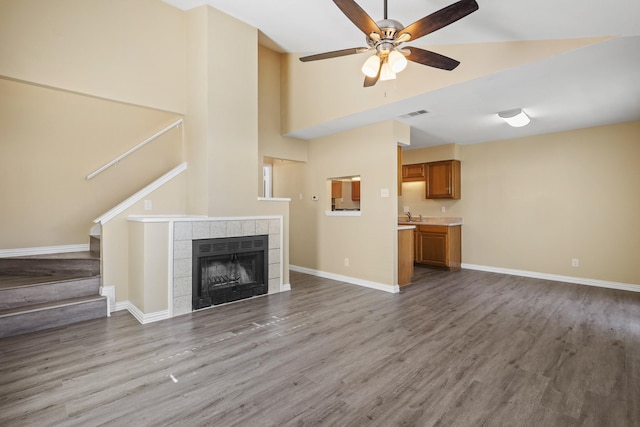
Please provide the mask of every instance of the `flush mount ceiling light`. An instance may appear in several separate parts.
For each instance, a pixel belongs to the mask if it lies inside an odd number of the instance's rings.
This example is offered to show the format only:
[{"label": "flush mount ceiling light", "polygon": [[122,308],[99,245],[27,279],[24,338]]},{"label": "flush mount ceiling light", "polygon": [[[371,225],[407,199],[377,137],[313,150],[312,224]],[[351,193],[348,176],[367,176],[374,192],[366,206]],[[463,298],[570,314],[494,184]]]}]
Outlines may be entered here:
[{"label": "flush mount ceiling light", "polygon": [[332,0],[352,23],[366,35],[367,47],[352,48],[312,55],[299,58],[303,62],[319,60],[375,51],[375,54],[368,58],[362,67],[362,71],[365,75],[364,87],[374,86],[378,80],[390,80],[396,78],[396,74],[403,71],[409,61],[428,66],[450,71],[454,69],[459,65],[459,61],[437,53],[414,47],[401,48],[400,45],[406,42],[415,40],[451,24],[477,10],[478,6],[476,0],[460,0],[429,15],[405,27],[400,22],[387,18],[387,0],[383,1],[384,11],[384,19],[376,22],[353,0]]},{"label": "flush mount ceiling light", "polygon": [[530,119],[527,115],[523,110],[518,108],[519,109],[515,109],[506,111],[498,113],[498,116],[504,120],[508,124],[513,127],[522,127],[530,123]]}]

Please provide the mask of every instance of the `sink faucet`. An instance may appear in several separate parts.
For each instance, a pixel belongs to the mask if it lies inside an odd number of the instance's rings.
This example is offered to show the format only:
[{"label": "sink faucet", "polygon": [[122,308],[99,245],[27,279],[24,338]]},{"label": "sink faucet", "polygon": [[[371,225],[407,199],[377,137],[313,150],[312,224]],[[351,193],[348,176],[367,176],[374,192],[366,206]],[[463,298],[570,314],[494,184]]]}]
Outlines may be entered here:
[{"label": "sink faucet", "polygon": [[408,211],[407,210],[406,214],[408,218],[408,221],[411,222],[412,220],[412,216],[410,212]]}]

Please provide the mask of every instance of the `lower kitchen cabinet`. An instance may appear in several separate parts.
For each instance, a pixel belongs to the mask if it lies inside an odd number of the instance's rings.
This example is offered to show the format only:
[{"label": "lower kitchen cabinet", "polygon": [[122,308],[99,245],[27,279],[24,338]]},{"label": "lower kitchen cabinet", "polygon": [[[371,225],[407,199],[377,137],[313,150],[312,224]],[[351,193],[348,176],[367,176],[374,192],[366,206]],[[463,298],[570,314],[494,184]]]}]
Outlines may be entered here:
[{"label": "lower kitchen cabinet", "polygon": [[420,225],[416,228],[415,235],[415,262],[421,264],[443,267],[450,270],[459,269],[461,266],[461,226]]},{"label": "lower kitchen cabinet", "polygon": [[404,286],[410,284],[411,282],[414,271],[414,231],[410,229],[404,229],[402,230],[398,230],[398,286]]}]

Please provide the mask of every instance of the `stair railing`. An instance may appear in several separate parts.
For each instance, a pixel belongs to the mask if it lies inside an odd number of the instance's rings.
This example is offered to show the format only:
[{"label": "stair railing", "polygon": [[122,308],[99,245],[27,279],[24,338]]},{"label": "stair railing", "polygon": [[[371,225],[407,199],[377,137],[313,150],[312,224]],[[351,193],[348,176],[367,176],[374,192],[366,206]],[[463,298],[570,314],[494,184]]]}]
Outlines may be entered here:
[{"label": "stair railing", "polygon": [[129,150],[108,163],[99,168],[93,172],[86,176],[86,180],[90,180],[94,177],[110,167],[116,165],[123,159],[130,155],[144,146],[158,137],[162,135],[172,129],[172,128],[180,126],[183,122],[182,117],[153,135],[146,139]]}]

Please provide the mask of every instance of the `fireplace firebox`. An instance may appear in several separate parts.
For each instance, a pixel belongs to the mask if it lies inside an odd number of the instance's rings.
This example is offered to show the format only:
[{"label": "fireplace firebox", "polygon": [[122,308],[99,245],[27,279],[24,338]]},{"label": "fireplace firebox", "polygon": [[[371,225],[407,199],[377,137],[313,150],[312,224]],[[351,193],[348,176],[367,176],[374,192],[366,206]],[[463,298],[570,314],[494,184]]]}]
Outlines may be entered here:
[{"label": "fireplace firebox", "polygon": [[264,294],[268,292],[268,235],[250,236],[193,240],[192,296],[193,310]]}]

